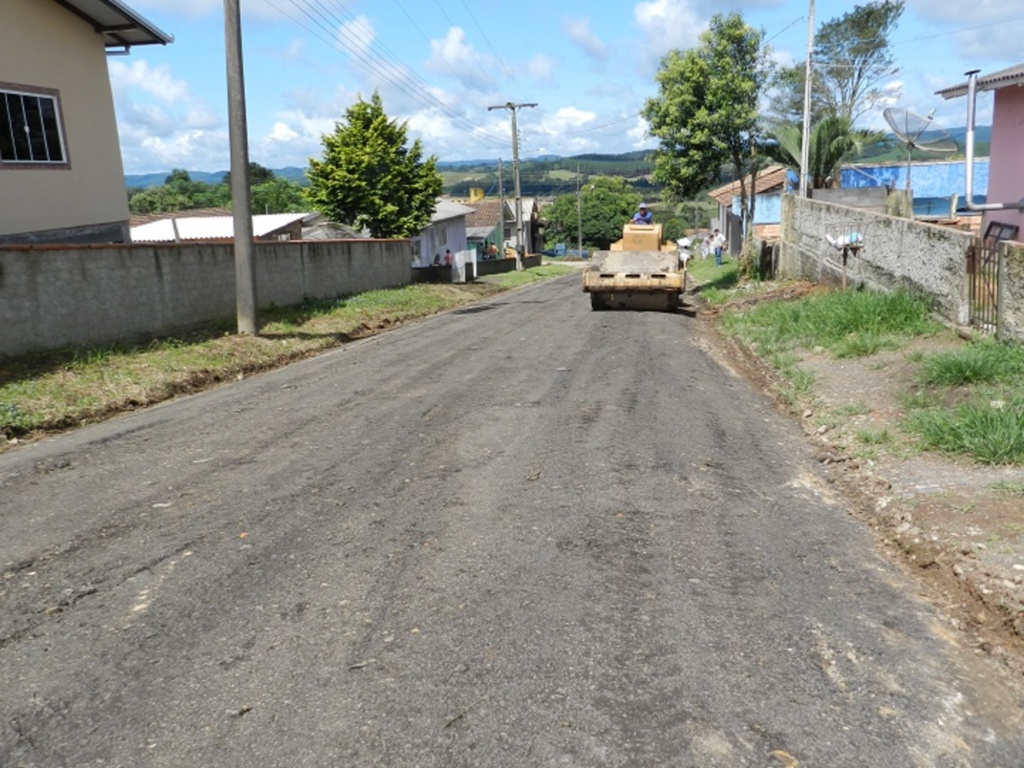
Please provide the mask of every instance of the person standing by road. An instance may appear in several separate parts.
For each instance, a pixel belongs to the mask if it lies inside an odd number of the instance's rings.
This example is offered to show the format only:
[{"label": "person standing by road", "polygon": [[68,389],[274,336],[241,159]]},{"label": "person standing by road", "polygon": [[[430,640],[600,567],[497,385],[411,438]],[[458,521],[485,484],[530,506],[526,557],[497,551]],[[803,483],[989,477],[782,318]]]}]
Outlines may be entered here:
[{"label": "person standing by road", "polygon": [[637,211],[633,216],[630,223],[637,224],[653,224],[653,215],[648,211],[645,203],[640,203]]},{"label": "person standing by road", "polygon": [[714,252],[716,265],[718,266],[722,266],[723,260],[723,251],[727,241],[724,235],[716,228],[712,237],[712,242],[711,244]]}]

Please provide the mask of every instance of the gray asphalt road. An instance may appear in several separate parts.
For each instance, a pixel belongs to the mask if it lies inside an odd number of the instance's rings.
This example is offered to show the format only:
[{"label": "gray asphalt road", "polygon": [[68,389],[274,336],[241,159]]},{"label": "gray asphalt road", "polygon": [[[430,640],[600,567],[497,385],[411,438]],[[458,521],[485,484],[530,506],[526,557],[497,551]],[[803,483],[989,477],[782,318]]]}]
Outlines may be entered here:
[{"label": "gray asphalt road", "polygon": [[266,375],[0,455],[0,766],[14,766],[997,766],[1024,765],[1021,693],[996,669],[960,649],[939,615],[874,551],[872,539],[814,477],[801,435],[759,395],[706,354],[698,320],[684,315],[591,312],[575,276],[502,296]]}]

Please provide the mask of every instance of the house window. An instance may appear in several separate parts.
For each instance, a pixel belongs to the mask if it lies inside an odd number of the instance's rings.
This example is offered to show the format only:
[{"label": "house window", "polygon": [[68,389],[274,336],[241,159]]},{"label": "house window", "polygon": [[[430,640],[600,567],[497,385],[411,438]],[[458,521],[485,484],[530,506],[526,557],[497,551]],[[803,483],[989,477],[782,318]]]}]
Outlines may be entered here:
[{"label": "house window", "polygon": [[55,92],[19,90],[0,87],[0,162],[24,164],[67,164],[57,96]]}]

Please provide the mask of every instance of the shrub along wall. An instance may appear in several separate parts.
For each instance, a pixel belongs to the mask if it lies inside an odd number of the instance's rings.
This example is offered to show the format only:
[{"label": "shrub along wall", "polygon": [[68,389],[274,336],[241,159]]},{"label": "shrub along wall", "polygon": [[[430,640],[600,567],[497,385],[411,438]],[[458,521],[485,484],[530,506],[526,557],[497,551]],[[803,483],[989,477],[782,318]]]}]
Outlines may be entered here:
[{"label": "shrub along wall", "polygon": [[[231,243],[179,243],[87,246],[29,246],[0,248],[0,357],[71,344],[101,344],[170,335],[208,323],[235,317],[234,247]],[[254,250],[258,301],[260,307],[293,305],[307,298],[329,298],[368,290],[410,284],[412,251],[408,240],[257,242]]]}]

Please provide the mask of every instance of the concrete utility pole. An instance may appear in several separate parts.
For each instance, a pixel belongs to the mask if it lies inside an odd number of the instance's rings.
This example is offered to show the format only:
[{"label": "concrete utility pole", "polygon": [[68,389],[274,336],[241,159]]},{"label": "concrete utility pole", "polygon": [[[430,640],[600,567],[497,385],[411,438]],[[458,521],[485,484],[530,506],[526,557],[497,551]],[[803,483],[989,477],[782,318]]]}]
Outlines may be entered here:
[{"label": "concrete utility pole", "polygon": [[814,41],[814,0],[809,0],[807,50],[805,76],[805,86],[803,110],[803,120],[800,167],[800,182],[799,197],[809,197],[809,183],[808,174],[810,139],[812,72],[812,60]]},{"label": "concrete utility pole", "polygon": [[522,270],[523,228],[519,160],[519,137],[517,127],[517,113],[521,108],[530,107],[536,107],[537,103],[517,103],[509,102],[503,105],[488,106],[488,110],[505,109],[511,113],[511,122],[513,157],[513,170],[516,206],[516,264],[517,270]]},{"label": "concrete utility pole", "polygon": [[500,204],[500,218],[501,222],[500,243],[500,254],[499,258],[504,258],[505,238],[505,227],[506,223],[504,202],[505,204],[505,197],[503,185],[503,161],[499,157],[498,164],[498,184]]},{"label": "concrete utility pole", "polygon": [[576,192],[577,200],[578,247],[577,258],[583,259],[582,236],[582,207],[580,181],[580,166],[577,162],[577,188]]},{"label": "concrete utility pole", "polygon": [[224,0],[231,169],[231,189],[233,212],[237,324],[239,334],[258,334],[258,323],[253,228],[251,212],[251,197],[243,68],[240,13],[240,0]]}]

